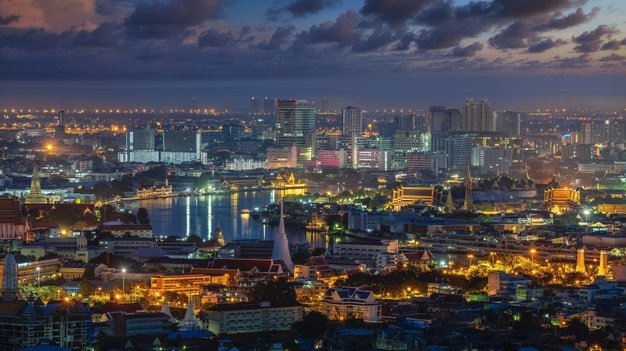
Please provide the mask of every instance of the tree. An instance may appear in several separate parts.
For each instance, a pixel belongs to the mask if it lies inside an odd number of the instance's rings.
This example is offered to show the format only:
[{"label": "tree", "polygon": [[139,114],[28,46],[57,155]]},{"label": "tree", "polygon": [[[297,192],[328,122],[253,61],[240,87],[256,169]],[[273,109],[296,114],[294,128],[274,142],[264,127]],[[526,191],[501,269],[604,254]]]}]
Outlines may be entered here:
[{"label": "tree", "polygon": [[296,294],[292,285],[284,278],[280,278],[260,283],[256,285],[250,294],[252,300],[269,302],[272,303],[292,303],[296,302]]},{"label": "tree", "polygon": [[580,318],[574,318],[569,321],[568,325],[565,329],[565,335],[575,335],[577,341],[586,340],[589,335],[589,329],[586,325]]},{"label": "tree", "polygon": [[137,221],[140,225],[141,224],[145,225],[150,224],[150,220],[149,216],[148,211],[146,208],[142,207],[140,208],[139,208],[136,215]]},{"label": "tree", "polygon": [[319,338],[323,336],[325,332],[328,320],[326,316],[318,312],[312,311],[314,312],[310,312],[304,316],[302,321],[294,323],[294,327],[303,337],[308,338]]}]

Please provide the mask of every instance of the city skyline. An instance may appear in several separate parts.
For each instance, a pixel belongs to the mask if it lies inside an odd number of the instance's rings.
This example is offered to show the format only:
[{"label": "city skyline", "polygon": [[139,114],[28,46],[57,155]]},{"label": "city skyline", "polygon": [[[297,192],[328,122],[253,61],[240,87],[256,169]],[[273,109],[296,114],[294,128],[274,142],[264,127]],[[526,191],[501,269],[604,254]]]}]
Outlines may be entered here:
[{"label": "city skyline", "polygon": [[265,2],[204,0],[200,1],[173,0],[154,2],[107,0],[79,0],[70,2],[5,1],[0,4],[0,61],[5,68],[0,75],[1,106],[63,107],[116,105],[125,106],[147,105],[152,107],[187,106],[195,96],[199,107],[208,105],[226,108],[246,108],[249,96],[271,96],[284,99],[329,97],[329,105],[335,107],[353,105],[371,108],[386,106],[413,107],[439,104],[459,106],[466,97],[488,98],[499,103],[495,108],[582,107],[622,110],[626,87],[626,36],[623,4],[617,1],[554,0],[529,2],[490,0],[477,2],[428,0],[418,1],[340,1],[306,0]]}]

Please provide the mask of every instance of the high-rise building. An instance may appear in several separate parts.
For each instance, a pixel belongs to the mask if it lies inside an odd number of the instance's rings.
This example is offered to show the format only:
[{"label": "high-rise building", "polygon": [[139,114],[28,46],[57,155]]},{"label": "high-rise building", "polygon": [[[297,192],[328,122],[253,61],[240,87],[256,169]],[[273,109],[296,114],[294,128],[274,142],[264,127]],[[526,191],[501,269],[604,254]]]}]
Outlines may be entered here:
[{"label": "high-rise building", "polygon": [[483,147],[481,146],[472,148],[472,165],[480,167],[480,174],[508,174],[512,161],[513,150],[511,149],[488,147]]},{"label": "high-rise building", "polygon": [[462,170],[469,166],[471,161],[472,145],[472,138],[468,135],[457,135],[433,134],[431,140],[431,150],[434,152],[442,152],[446,154],[448,159],[447,158],[448,167],[458,170]]},{"label": "high-rise building", "polygon": [[305,100],[278,100],[276,110],[276,139],[278,146],[285,147],[291,147],[293,144],[300,148],[311,148],[313,145],[313,140],[316,129],[316,114],[315,107],[309,102]]},{"label": "high-rise building", "polygon": [[445,106],[429,106],[429,115],[431,131],[434,133],[441,132],[449,132],[449,123],[447,117],[445,113],[446,109]]},{"label": "high-rise building", "polygon": [[362,112],[360,108],[356,107],[349,106],[342,109],[342,134],[345,136],[359,136],[362,134],[363,128]]},{"label": "high-rise building", "polygon": [[275,113],[276,101],[274,98],[265,97],[264,99],[263,108],[263,113],[266,115],[272,115]]},{"label": "high-rise building", "polygon": [[459,132],[463,130],[463,125],[462,127],[463,120],[461,111],[457,109],[447,109],[446,111],[446,115],[448,119],[449,127],[449,131],[452,132]]},{"label": "high-rise building", "polygon": [[329,111],[328,103],[328,99],[327,97],[323,97],[321,101],[321,105],[320,112],[323,113],[328,113]]},{"label": "high-rise building", "polygon": [[583,144],[598,144],[621,143],[626,142],[626,124],[624,121],[612,120],[601,120],[599,121],[593,121],[589,123],[583,123],[581,127],[581,131]]},{"label": "high-rise building", "polygon": [[155,150],[155,131],[152,129],[132,129],[126,132],[126,151],[148,150],[151,151]]},{"label": "high-rise building", "polygon": [[65,112],[64,110],[60,110],[58,114],[58,126],[63,127],[65,127]]},{"label": "high-rise building", "polygon": [[496,112],[496,131],[507,135],[514,136],[520,136],[524,130],[525,124],[528,118],[528,114],[524,112],[506,111]]},{"label": "high-rise building", "polygon": [[255,115],[259,113],[260,109],[260,105],[259,98],[255,97],[251,97],[249,103],[249,114],[251,115]]},{"label": "high-rise building", "polygon": [[163,134],[163,151],[186,152],[194,152],[198,151],[201,147],[201,135],[200,131],[190,130],[165,130]]},{"label": "high-rise building", "polygon": [[462,131],[462,120],[460,111],[456,109],[447,109],[443,106],[430,106],[429,111],[430,129],[432,133],[442,133],[457,132]]},{"label": "high-rise building", "polygon": [[472,132],[479,132],[494,131],[496,130],[495,115],[490,104],[489,104],[485,98],[478,102],[468,98],[463,106],[462,115],[463,121],[462,125],[463,131]]}]

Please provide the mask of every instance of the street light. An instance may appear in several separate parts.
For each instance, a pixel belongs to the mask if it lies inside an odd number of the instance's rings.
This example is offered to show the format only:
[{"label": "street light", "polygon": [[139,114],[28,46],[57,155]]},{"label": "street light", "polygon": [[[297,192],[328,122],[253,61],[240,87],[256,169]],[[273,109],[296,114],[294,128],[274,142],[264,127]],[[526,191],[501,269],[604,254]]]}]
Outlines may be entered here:
[{"label": "street light", "polygon": [[122,268],[121,273],[122,271],[122,278],[123,286],[122,293],[122,297],[124,297],[125,293],[125,280],[126,268]]},{"label": "street light", "polygon": [[492,265],[495,265],[496,252],[492,252],[494,251],[490,252],[490,254],[492,261]]},{"label": "street light", "polygon": [[41,269],[38,265],[36,268],[37,274],[37,286],[39,290],[40,287],[40,275]]},{"label": "street light", "polygon": [[536,249],[535,248],[531,248],[530,250],[531,258],[531,264],[534,265],[534,256],[536,252]]},{"label": "street light", "polygon": [[585,209],[584,208],[583,213],[585,217],[585,221],[587,224],[589,220],[588,218],[590,214],[591,213],[589,209]]},{"label": "street light", "polygon": [[469,260],[469,265],[472,266],[474,255],[475,254],[471,254],[471,253],[467,255],[467,256]]}]

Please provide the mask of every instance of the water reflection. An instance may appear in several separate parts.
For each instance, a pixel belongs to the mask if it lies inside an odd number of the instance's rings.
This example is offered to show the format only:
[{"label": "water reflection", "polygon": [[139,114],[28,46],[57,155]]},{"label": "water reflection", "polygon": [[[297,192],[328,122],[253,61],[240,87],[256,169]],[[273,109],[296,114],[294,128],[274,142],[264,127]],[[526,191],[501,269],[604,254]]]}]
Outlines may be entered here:
[{"label": "water reflection", "polygon": [[[280,201],[282,194],[278,191],[257,191],[248,193],[221,195],[210,195],[194,197],[188,197],[141,200],[136,206],[147,208],[149,213],[155,235],[165,235],[182,236],[196,234],[203,238],[210,239],[215,228],[220,224],[226,240],[259,239],[272,239],[274,232],[277,228],[264,225],[255,220],[248,214],[242,213],[243,209],[250,210],[262,207],[274,201]],[[287,232],[290,242],[295,244],[308,242],[316,246],[326,247],[327,243],[326,237],[319,233],[307,233],[303,230],[296,230],[288,227]]]}]

